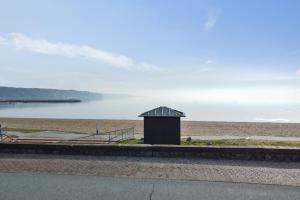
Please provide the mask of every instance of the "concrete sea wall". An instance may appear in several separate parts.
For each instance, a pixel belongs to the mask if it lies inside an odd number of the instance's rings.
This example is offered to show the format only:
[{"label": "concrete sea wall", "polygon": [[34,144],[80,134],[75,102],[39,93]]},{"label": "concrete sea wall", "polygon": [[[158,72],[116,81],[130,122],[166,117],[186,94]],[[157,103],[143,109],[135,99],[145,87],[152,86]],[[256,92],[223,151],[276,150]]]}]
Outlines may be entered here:
[{"label": "concrete sea wall", "polygon": [[48,154],[71,155],[82,155],[105,156],[134,156],[157,157],[180,157],[221,159],[253,160],[287,161],[300,162],[300,149],[292,148],[267,148],[259,147],[261,148],[251,147],[210,147],[188,146],[166,145],[84,145],[80,144],[76,145],[66,144],[16,144],[2,143],[0,146],[0,153],[34,154]]}]

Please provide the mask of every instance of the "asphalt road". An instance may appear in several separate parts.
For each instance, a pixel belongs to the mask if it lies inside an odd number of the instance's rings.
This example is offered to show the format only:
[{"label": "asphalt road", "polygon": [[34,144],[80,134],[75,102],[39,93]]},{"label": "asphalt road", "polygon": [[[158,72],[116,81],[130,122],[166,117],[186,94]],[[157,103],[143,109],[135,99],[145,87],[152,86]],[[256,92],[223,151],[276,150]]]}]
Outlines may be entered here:
[{"label": "asphalt road", "polygon": [[176,199],[194,199],[217,200],[221,199],[225,200],[242,199],[253,200],[257,199],[288,200],[300,200],[300,187],[289,186],[254,184],[196,181],[185,181],[171,180],[149,179],[124,178],[114,177],[78,176],[55,175],[20,173],[0,173],[0,199],[11,200],[45,200],[62,199],[66,200],[91,199],[115,199],[129,200],[139,199],[137,200],[149,199],[153,200],[158,199],[162,200],[169,199],[175,200]]}]

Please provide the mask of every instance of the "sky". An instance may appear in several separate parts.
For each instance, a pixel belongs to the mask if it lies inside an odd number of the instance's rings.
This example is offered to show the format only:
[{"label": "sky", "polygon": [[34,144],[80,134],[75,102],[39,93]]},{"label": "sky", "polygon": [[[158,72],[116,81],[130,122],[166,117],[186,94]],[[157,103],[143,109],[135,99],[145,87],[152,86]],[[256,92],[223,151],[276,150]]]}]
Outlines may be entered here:
[{"label": "sky", "polygon": [[230,0],[215,1],[211,0],[96,0],[83,1],[63,0],[0,0],[0,85],[5,86],[86,90],[107,93],[123,93],[135,95],[150,95],[160,97],[172,97],[185,100],[195,99],[201,101],[252,103],[300,103],[300,0],[246,0],[242,1]]}]

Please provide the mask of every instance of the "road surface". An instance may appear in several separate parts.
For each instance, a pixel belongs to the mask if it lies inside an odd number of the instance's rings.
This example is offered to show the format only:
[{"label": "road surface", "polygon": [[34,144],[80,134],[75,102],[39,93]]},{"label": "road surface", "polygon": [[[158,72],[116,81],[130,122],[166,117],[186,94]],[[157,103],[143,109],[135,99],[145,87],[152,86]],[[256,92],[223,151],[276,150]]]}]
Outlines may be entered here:
[{"label": "road surface", "polygon": [[238,199],[253,200],[269,199],[276,200],[300,200],[300,187],[257,184],[233,183],[218,182],[196,181],[163,180],[161,179],[144,179],[113,177],[79,176],[20,173],[0,173],[0,199],[11,200],[42,200],[62,199],[66,200],[91,199],[104,199],[108,200],[113,199],[127,200],[132,200],[136,199],[141,200],[154,200],[158,199],[163,200],[170,199],[174,200],[177,199],[194,199],[217,200],[221,199],[226,200]]}]

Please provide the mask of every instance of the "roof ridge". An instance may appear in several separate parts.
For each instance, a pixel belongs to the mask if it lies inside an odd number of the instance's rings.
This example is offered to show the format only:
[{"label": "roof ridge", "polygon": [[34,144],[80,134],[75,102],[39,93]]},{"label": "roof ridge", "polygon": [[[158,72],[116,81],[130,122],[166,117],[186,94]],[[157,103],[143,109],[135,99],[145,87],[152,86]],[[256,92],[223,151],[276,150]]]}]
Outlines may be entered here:
[{"label": "roof ridge", "polygon": [[143,113],[138,116],[140,117],[185,117],[185,114],[183,112],[170,108],[166,106],[159,106],[159,107],[152,109]]}]

